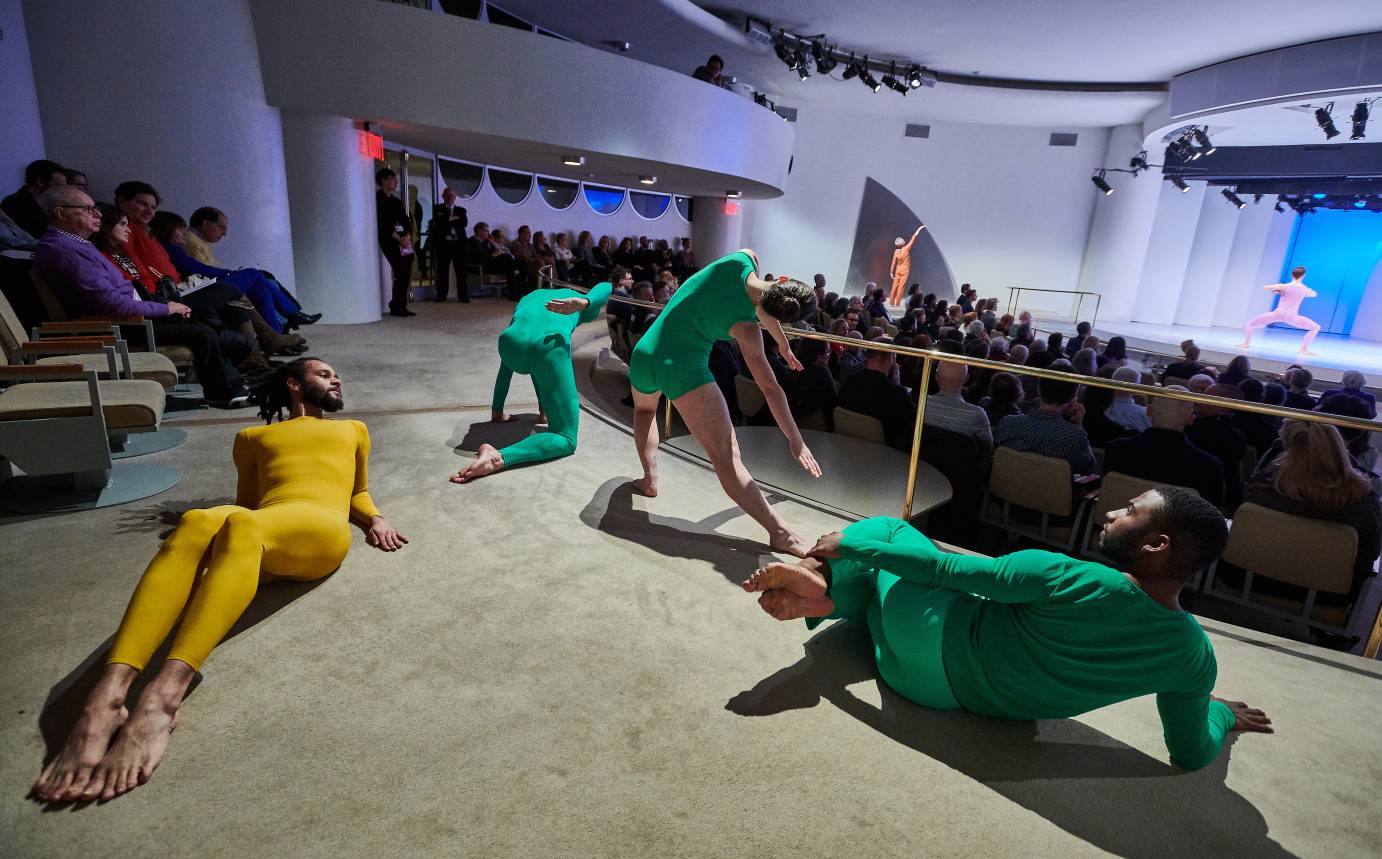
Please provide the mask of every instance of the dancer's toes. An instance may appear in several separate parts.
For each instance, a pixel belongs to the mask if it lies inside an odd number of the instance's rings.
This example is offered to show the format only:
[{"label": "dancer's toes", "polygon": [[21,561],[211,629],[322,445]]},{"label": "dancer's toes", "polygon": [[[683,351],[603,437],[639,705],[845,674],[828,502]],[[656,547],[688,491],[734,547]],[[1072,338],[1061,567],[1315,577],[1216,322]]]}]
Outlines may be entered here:
[{"label": "dancer's toes", "polygon": [[799,558],[805,558],[814,544],[805,540],[793,532],[789,531],[772,535],[769,544],[770,548],[774,551],[792,555]]},{"label": "dancer's toes", "polygon": [[72,801],[83,795],[91,780],[92,774],[106,754],[112,737],[128,718],[128,712],[118,701],[109,704],[88,706],[69,735],[61,751],[44,769],[33,787],[33,795],[42,801],[53,802]]},{"label": "dancer's toes", "polygon": [[657,482],[656,476],[646,475],[644,477],[631,482],[634,491],[646,497],[657,497],[658,493]]},{"label": "dancer's toes", "polygon": [[1317,356],[1317,353],[1304,349],[1300,349],[1297,354],[1298,356],[1313,357]]},{"label": "dancer's toes", "polygon": [[785,621],[813,617],[828,617],[834,610],[833,601],[827,596],[807,597],[782,589],[774,589],[763,592],[758,601],[763,610],[776,619]]},{"label": "dancer's toes", "polygon": [[104,801],[123,794],[147,782],[164,757],[172,732],[180,722],[178,708],[153,704],[148,706],[141,706],[122,729],[101,763],[112,774],[100,796]]},{"label": "dancer's toes", "polygon": [[503,459],[498,450],[488,443],[483,443],[478,450],[476,459],[468,466],[451,477],[451,482],[458,483],[465,483],[495,473],[503,468],[504,464]]},{"label": "dancer's toes", "polygon": [[1230,348],[1241,348],[1243,349],[1250,348],[1250,343],[1246,341],[1239,343]]},{"label": "dancer's toes", "polygon": [[782,589],[807,597],[815,597],[824,595],[827,588],[824,578],[817,573],[801,566],[777,562],[768,564],[758,569],[743,583],[743,587],[747,592],[766,591]]}]

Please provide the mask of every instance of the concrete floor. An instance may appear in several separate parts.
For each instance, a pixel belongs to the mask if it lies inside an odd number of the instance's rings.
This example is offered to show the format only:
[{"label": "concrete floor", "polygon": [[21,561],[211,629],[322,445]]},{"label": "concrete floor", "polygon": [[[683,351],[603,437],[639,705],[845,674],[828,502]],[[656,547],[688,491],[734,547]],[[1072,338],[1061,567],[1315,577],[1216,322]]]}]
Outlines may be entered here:
[{"label": "concrete floor", "polygon": [[[1121,855],[1364,856],[1382,852],[1376,786],[1382,778],[1382,668],[1374,663],[1206,620],[1220,659],[1220,692],[1269,710],[1279,732],[1241,737],[1210,767],[1188,774],[1168,765],[1153,700],[1137,699],[1072,720],[1021,723],[922,710],[880,688],[859,631],[840,624],[810,636],[801,624],[772,622],[734,585],[768,556],[754,525],[730,506],[707,471],[665,456],[662,498],[639,499],[623,483],[638,472],[630,438],[620,429],[586,415],[576,456],[457,487],[445,478],[468,458],[453,448],[491,436],[487,402],[496,362],[493,345],[511,305],[480,301],[472,305],[420,306],[418,319],[309,330],[315,354],[332,361],[346,379],[347,414],[367,421],[374,441],[370,483],[376,501],[413,543],[393,556],[357,544],[339,572],[314,586],[268,587],[208,663],[166,760],[149,785],[109,804],[49,810],[24,798],[46,752],[61,741],[138,577],[168,528],[162,516],[233,496],[229,443],[249,413],[198,412],[181,418],[189,443],[155,458],[184,468],[183,482],[163,495],[119,508],[53,518],[0,519],[0,669],[8,704],[0,714],[0,856],[108,855],[218,856],[537,855]],[[818,534],[844,524],[825,513],[782,499],[777,506],[801,530]],[[519,379],[513,387],[515,411],[532,411],[531,390]]]}]

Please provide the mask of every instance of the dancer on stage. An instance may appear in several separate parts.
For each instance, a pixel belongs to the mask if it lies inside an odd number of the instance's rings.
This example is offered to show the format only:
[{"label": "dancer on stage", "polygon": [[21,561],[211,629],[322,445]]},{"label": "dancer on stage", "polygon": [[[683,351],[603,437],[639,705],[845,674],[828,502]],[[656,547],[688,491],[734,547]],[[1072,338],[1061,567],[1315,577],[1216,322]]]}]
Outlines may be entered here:
[{"label": "dancer on stage", "polygon": [[501,362],[492,397],[492,420],[500,423],[515,419],[503,412],[513,372],[530,375],[538,398],[540,412],[547,418],[549,431],[534,434],[500,450],[487,443],[480,445],[475,461],[451,477],[451,482],[464,483],[494,473],[506,467],[555,459],[575,453],[579,420],[579,403],[572,364],[570,338],[577,325],[599,318],[613,287],[608,281],[594,286],[586,295],[573,289],[537,290],[519,301],[509,326],[499,335],[499,350]]},{"label": "dancer on stage", "polygon": [[1187,770],[1205,766],[1216,757],[1229,730],[1272,732],[1270,719],[1262,711],[1212,697],[1217,671],[1212,644],[1194,617],[1179,607],[1178,594],[1194,575],[1220,555],[1228,535],[1221,513],[1191,490],[1162,486],[1138,496],[1124,509],[1108,513],[1099,551],[1116,562],[1118,569],[1052,552],[1028,550],[993,559],[945,552],[901,519],[869,518],[821,538],[802,565],[775,563],[760,569],[742,587],[760,593],[760,606],[777,620],[805,618],[810,629],[828,617],[866,621],[881,678],[897,693],[919,705],[1022,720],[1071,717],[1124,700],[1155,693],[1170,758]]},{"label": "dancer on stage", "polygon": [[924,224],[917,228],[910,240],[904,241],[900,236],[895,239],[895,249],[890,266],[889,275],[892,280],[892,285],[889,300],[889,304],[893,306],[901,306],[910,273],[911,259],[910,255],[914,244],[921,231],[926,228]]},{"label": "dancer on stage", "polygon": [[803,557],[809,547],[770,506],[741,461],[727,405],[709,368],[709,354],[715,341],[737,340],[747,366],[763,393],[772,414],[787,439],[794,459],[815,478],[821,471],[802,438],[785,397],[765,356],[760,321],[793,371],[803,368],[790,349],[781,325],[809,317],[815,312],[814,291],[810,285],[784,277],[771,283],[757,276],[758,259],[752,250],[743,249],[711,263],[686,280],[634,348],[629,371],[635,405],[634,426],[635,440],[644,475],[634,486],[642,495],[657,496],[656,458],[659,439],[656,423],[659,394],[666,396],[677,409],[697,442],[704,448],[726,493],[752,518],[768,531],[771,548]]},{"label": "dancer on stage", "polygon": [[[301,358],[284,365],[255,394],[267,422],[287,408],[292,420],[243,430],[235,436],[233,458],[238,474],[236,504],[187,511],[146,570],[135,591],[108,654],[105,669],[59,754],[46,766],[32,791],[42,801],[109,800],[147,782],[160,762],[180,718],[181,702],[206,658],[248,606],[262,581],[319,580],[339,568],[350,546],[349,518],[368,527],[368,544],[391,553],[409,541],[387,522],[372,502],[367,486],[368,432],[363,422],[324,420],[323,413],[342,409],[341,382],[332,367],[315,358]],[[182,617],[165,662],[132,707],[126,699],[130,686]]]},{"label": "dancer on stage", "polygon": [[1277,307],[1270,312],[1253,318],[1244,327],[1245,340],[1235,348],[1250,348],[1253,329],[1274,322],[1284,322],[1307,330],[1297,354],[1311,356],[1316,355],[1308,348],[1322,326],[1298,312],[1304,298],[1313,298],[1318,294],[1303,283],[1306,267],[1298,266],[1292,270],[1292,280],[1287,283],[1269,285],[1262,287],[1265,291],[1278,293],[1280,297]]}]

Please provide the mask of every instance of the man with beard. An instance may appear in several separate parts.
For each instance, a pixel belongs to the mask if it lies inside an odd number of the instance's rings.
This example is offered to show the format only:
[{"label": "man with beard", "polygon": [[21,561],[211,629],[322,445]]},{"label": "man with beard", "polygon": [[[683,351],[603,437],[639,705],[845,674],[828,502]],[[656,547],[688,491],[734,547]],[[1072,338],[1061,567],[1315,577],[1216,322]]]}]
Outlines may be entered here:
[{"label": "man with beard", "polygon": [[[363,422],[326,420],[324,414],[342,409],[341,381],[331,366],[316,358],[302,358],[284,365],[254,393],[267,425],[243,430],[235,436],[233,457],[238,473],[236,504],[187,511],[146,570],[130,602],[106,659],[106,667],[60,753],[43,771],[32,793],[47,802],[110,799],[145,783],[156,768],[179,721],[182,699],[206,658],[248,606],[261,582],[318,580],[339,568],[350,546],[350,518],[367,528],[367,543],[384,551],[395,551],[408,541],[378,513],[366,486],[370,438]],[[182,616],[182,620],[163,665],[133,705],[126,706],[129,688]],[[291,418],[273,425],[285,408]]]},{"label": "man with beard", "polygon": [[1177,603],[1180,590],[1223,551],[1228,531],[1219,510],[1187,489],[1160,485],[1107,515],[1098,548],[1118,569],[1046,551],[1025,550],[994,559],[946,552],[900,519],[870,518],[820,538],[802,565],[768,564],[742,585],[746,591],[761,592],[760,606],[778,620],[805,618],[809,629],[828,618],[866,619],[881,677],[899,694],[920,705],[938,709],[963,708],[979,714],[1016,719],[1063,718],[1155,692],[1170,758],[1185,769],[1201,768],[1216,758],[1228,730],[1272,732],[1264,712],[1211,696],[1218,670],[1211,644],[1198,622]]}]

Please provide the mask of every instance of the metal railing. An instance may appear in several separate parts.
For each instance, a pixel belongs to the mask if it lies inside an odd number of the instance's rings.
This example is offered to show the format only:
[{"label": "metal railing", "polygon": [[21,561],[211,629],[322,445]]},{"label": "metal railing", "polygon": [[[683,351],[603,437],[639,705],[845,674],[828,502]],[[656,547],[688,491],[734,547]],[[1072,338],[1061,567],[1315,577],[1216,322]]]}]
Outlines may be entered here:
[{"label": "metal railing", "polygon": [[1091,292],[1075,290],[1063,290],[1027,287],[1009,287],[1009,297],[1006,312],[1017,316],[1020,297],[1023,292],[1037,292],[1063,294],[1079,296],[1076,301],[1074,318],[1076,322],[1083,321],[1081,313],[1086,297],[1094,296],[1094,313],[1088,320],[1092,325],[1096,322],[1101,302],[1101,294]]}]

